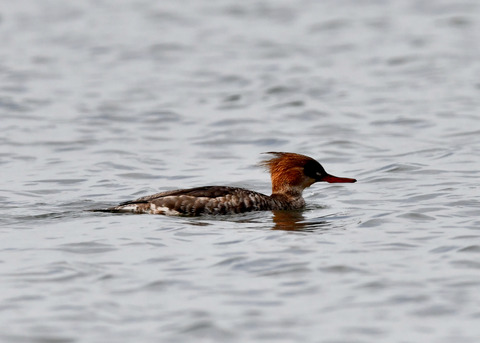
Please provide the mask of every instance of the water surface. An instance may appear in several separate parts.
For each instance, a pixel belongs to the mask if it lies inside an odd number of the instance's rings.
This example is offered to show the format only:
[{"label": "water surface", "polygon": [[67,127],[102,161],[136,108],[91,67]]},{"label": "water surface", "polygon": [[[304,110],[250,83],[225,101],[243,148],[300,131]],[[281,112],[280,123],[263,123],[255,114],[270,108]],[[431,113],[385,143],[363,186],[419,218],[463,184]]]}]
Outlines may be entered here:
[{"label": "water surface", "polygon": [[[0,167],[0,304],[1,340],[5,342],[256,342],[478,342],[480,263],[479,175],[480,133],[480,50],[480,8],[476,1],[263,1],[243,3],[236,1],[112,1],[68,3],[19,0],[4,6],[0,13]],[[288,151],[306,154],[319,160],[330,174],[358,178],[358,184],[317,184],[305,191],[306,210],[298,212],[262,212],[233,216],[192,218],[94,213],[84,210],[108,206],[162,190],[218,184],[245,187],[266,193],[270,191],[269,177],[258,165],[264,151]]]}]

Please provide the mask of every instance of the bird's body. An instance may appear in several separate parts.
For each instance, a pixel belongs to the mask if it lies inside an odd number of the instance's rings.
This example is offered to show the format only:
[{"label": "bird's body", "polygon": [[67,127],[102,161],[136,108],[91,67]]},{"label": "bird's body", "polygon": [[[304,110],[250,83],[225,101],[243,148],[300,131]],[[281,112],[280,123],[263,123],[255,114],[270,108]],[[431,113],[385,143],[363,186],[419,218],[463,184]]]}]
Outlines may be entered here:
[{"label": "bird's body", "polygon": [[111,210],[118,211],[129,211],[137,213],[163,214],[172,215],[190,215],[213,214],[232,214],[253,211],[290,209],[300,209],[306,204],[302,198],[291,201],[279,195],[270,196],[253,191],[241,188],[221,186],[207,186],[202,187],[163,192],[135,200],[123,203]]},{"label": "bird's body", "polygon": [[312,158],[300,154],[272,152],[276,157],[261,163],[269,168],[272,181],[272,196],[241,188],[221,186],[209,186],[169,191],[159,193],[122,203],[117,206],[103,210],[110,212],[125,212],[176,215],[186,215],[193,216],[207,214],[231,214],[255,211],[278,210],[288,210],[301,209],[306,205],[301,193],[305,188],[318,181],[349,183],[357,181],[354,179],[340,178],[327,174],[321,165]]}]

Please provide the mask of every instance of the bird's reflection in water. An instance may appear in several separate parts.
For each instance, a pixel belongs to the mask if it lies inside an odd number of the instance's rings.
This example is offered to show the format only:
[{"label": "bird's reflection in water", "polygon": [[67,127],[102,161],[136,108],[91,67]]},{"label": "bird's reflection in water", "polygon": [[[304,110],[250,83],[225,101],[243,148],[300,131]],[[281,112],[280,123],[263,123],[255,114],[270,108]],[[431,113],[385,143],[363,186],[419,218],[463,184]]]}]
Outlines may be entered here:
[{"label": "bird's reflection in water", "polygon": [[304,231],[311,232],[320,229],[327,229],[331,227],[331,223],[327,221],[323,220],[317,221],[306,221],[303,215],[303,211],[293,211],[281,210],[279,211],[272,211],[273,215],[273,222],[276,224],[271,228],[274,230],[297,231]]}]

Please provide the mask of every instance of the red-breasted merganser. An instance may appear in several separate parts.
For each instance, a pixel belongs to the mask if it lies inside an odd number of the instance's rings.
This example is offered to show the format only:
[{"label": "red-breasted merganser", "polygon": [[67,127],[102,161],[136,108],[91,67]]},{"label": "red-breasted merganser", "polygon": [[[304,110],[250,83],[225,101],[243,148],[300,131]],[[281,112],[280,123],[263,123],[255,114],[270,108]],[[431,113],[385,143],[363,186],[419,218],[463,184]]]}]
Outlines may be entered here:
[{"label": "red-breasted merganser", "polygon": [[278,152],[268,152],[276,157],[261,163],[271,171],[272,192],[270,196],[253,191],[241,188],[221,186],[209,186],[163,192],[140,198],[136,200],[124,202],[117,206],[103,210],[109,212],[126,212],[173,215],[182,215],[193,216],[207,214],[230,214],[254,211],[279,210],[288,210],[301,209],[306,205],[301,192],[314,183],[322,181],[332,183],[354,183],[356,179],[338,177],[328,174],[318,162],[310,157],[294,153]]}]

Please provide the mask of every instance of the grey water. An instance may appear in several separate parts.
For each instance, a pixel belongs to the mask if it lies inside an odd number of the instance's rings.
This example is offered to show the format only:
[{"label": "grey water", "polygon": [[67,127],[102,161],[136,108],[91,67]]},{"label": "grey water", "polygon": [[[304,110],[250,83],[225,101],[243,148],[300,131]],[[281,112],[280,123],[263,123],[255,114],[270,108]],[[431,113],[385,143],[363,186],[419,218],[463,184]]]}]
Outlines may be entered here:
[{"label": "grey water", "polygon": [[[361,0],[155,1],[151,0],[45,1],[0,1],[0,342],[66,343],[75,342],[441,342],[479,342],[480,330],[480,2],[472,0],[374,1]],[[264,212],[195,218],[86,212],[164,190],[209,185],[240,186],[269,194],[269,176],[258,164],[266,151],[291,151],[315,157],[331,174],[359,179],[355,184],[315,184],[304,193],[308,206],[301,212]]]}]

